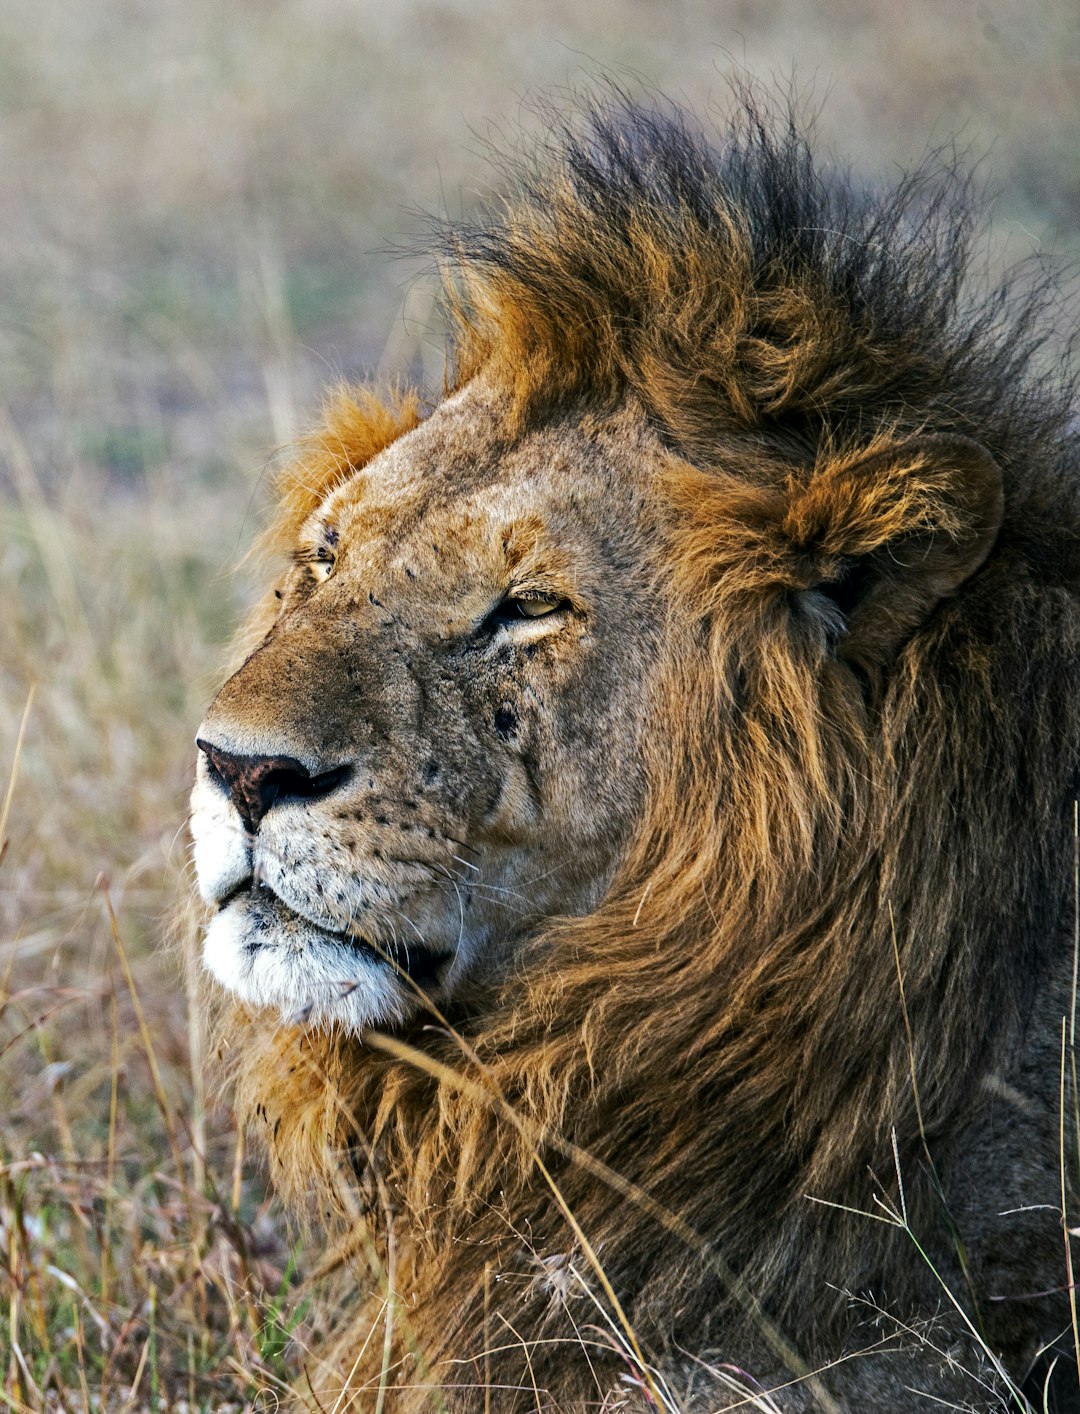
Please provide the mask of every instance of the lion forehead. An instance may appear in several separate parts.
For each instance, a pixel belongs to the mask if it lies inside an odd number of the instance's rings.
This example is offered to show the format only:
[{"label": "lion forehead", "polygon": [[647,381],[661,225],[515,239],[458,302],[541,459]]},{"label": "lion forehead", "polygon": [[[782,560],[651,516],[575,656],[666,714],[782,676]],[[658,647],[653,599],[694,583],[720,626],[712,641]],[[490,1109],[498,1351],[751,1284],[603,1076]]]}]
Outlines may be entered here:
[{"label": "lion forehead", "polygon": [[[407,572],[455,565],[465,576],[485,579],[541,554],[548,565],[567,570],[576,549],[594,563],[609,535],[615,499],[628,502],[624,522],[638,519],[630,507],[643,485],[644,450],[656,456],[635,409],[622,408],[601,427],[572,418],[520,432],[508,430],[506,401],[481,382],[449,396],[424,422],[398,439],[329,492],[308,519],[305,535],[315,541],[330,527],[333,538],[351,542],[353,554],[365,553],[367,568]],[[636,427],[633,439],[624,435],[628,424]]]},{"label": "lion forehead", "polygon": [[352,512],[382,512],[388,516],[414,518],[423,511],[464,499],[484,488],[506,480],[506,469],[497,458],[506,441],[498,434],[503,415],[500,399],[482,384],[464,388],[444,399],[424,421],[407,431],[331,489],[315,512],[315,516],[346,515]]}]

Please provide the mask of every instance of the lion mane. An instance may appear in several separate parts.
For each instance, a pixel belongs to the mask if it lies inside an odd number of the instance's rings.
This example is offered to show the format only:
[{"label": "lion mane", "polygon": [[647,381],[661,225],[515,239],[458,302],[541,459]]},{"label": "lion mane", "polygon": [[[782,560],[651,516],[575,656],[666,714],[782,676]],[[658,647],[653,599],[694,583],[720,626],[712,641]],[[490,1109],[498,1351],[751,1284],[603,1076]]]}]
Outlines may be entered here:
[{"label": "lion mane", "polygon": [[[701,1363],[732,1361],[761,1379],[790,1379],[862,1345],[888,1351],[913,1310],[932,1317],[949,1303],[913,1246],[924,1234],[942,1281],[981,1305],[983,1407],[992,1407],[990,1351],[1022,1378],[1042,1334],[1062,1323],[1065,1245],[1059,1212],[1024,1245],[1058,1254],[1058,1271],[1025,1270],[1029,1301],[986,1304],[990,1240],[967,1236],[965,1196],[1015,1161],[992,1108],[1052,989],[1071,925],[1073,818],[1080,736],[1080,514],[1071,382],[1045,354],[1047,289],[1036,279],[980,290],[968,275],[976,224],[964,181],[932,166],[887,191],[867,191],[814,158],[797,122],[748,98],[712,144],[673,107],[611,97],[552,127],[535,155],[512,163],[506,198],[473,221],[439,231],[454,390],[482,374],[511,393],[517,429],[567,408],[606,409],[632,394],[673,456],[662,470],[673,515],[654,531],[667,569],[662,590],[694,617],[709,652],[665,665],[664,703],[646,740],[647,805],[603,901],[586,916],[545,920],[507,977],[384,1035],[280,1025],[235,1005],[226,1028],[238,1112],[262,1138],[278,1190],[329,1231],[326,1263],[352,1270],[353,1296],[307,1370],[320,1398],[406,1409],[490,1408],[586,1408],[614,1388],[655,1408],[660,1382],[692,1406]],[[280,543],[327,492],[420,419],[419,402],[343,393],[281,487]],[[1024,1062],[1050,1126],[1015,1163],[1049,1175],[1048,1205],[1057,1202],[1057,1015],[1049,1010],[1048,1063]],[[826,1377],[777,1396],[782,1408],[923,1409],[901,1386],[830,1386]],[[813,650],[790,626],[806,606],[836,631]],[[941,547],[968,541],[978,572],[956,585]],[[899,1314],[857,1338],[851,1332],[878,1307]],[[860,626],[867,592],[879,608]]]}]

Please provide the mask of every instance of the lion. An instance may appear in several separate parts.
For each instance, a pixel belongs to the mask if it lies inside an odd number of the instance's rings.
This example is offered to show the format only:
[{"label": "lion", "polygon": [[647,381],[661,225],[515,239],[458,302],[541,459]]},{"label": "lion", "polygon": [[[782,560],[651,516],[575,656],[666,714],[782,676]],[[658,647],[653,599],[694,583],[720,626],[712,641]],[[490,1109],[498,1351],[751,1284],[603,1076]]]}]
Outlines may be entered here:
[{"label": "lion", "polygon": [[210,973],[232,998],[223,1028],[239,1115],[261,1138],[279,1192],[325,1232],[325,1269],[346,1270],[352,1294],[304,1372],[323,1407],[408,1411],[769,1408],[790,1411],[973,1409],[1078,1407],[1070,1311],[1075,807],[1080,761],[1080,454],[1069,379],[1039,352],[1048,334],[1038,288],[975,290],[966,273],[975,226],[963,180],[925,170],[891,190],[866,190],[816,157],[797,122],[748,96],[714,142],[677,108],[610,95],[587,103],[516,164],[504,202],[438,235],[451,352],[443,397],[342,391],[282,482],[271,542],[283,565],[201,727],[191,825]]}]

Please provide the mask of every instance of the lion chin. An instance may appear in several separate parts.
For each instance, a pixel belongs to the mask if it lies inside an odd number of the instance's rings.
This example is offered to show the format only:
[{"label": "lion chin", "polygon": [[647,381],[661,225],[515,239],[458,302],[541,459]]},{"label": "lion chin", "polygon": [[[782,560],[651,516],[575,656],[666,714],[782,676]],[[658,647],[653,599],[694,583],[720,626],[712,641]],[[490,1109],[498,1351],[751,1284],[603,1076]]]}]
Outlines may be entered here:
[{"label": "lion chin", "polygon": [[392,1024],[401,1020],[409,1009],[408,1000],[383,957],[362,939],[331,933],[290,912],[276,897],[262,898],[253,896],[221,909],[206,929],[202,958],[209,973],[227,990],[254,1006],[275,1008],[285,1022],[319,1025],[337,1022],[358,1031],[374,1022]]},{"label": "lion chin", "polygon": [[1037,298],[967,289],[964,182],[935,171],[872,195],[815,161],[791,116],[745,97],[716,148],[674,109],[613,99],[580,112],[520,167],[504,204],[441,239],[453,385],[438,406],[344,390],[279,486],[274,581],[237,644],[236,666],[201,723],[191,821],[209,972],[234,999],[223,1020],[239,1115],[261,1138],[281,1195],[328,1227],[351,1265],[353,1300],[304,1369],[320,1407],[411,1411],[778,1408],[786,1413],[1024,1408],[1079,1409],[1069,1303],[1076,1155],[1071,1054],[1074,804],[1080,773],[1080,448],[1070,386],[1047,375]]}]

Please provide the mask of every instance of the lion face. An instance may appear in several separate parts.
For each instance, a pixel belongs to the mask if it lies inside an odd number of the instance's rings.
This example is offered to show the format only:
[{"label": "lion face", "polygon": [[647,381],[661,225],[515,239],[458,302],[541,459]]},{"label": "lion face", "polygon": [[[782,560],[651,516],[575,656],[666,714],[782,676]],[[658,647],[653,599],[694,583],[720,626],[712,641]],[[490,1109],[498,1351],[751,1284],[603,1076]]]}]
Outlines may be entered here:
[{"label": "lion face", "polygon": [[211,974],[245,1001],[356,1029],[405,1019],[423,993],[440,1002],[454,997],[466,976],[495,977],[512,963],[515,945],[543,917],[588,912],[602,895],[641,802],[640,751],[659,627],[643,530],[646,428],[626,413],[595,426],[565,419],[511,442],[504,433],[505,406],[475,383],[325,496],[304,523],[267,637],[220,691],[198,733],[200,752],[191,823],[200,893],[215,910],[203,953]]}]

